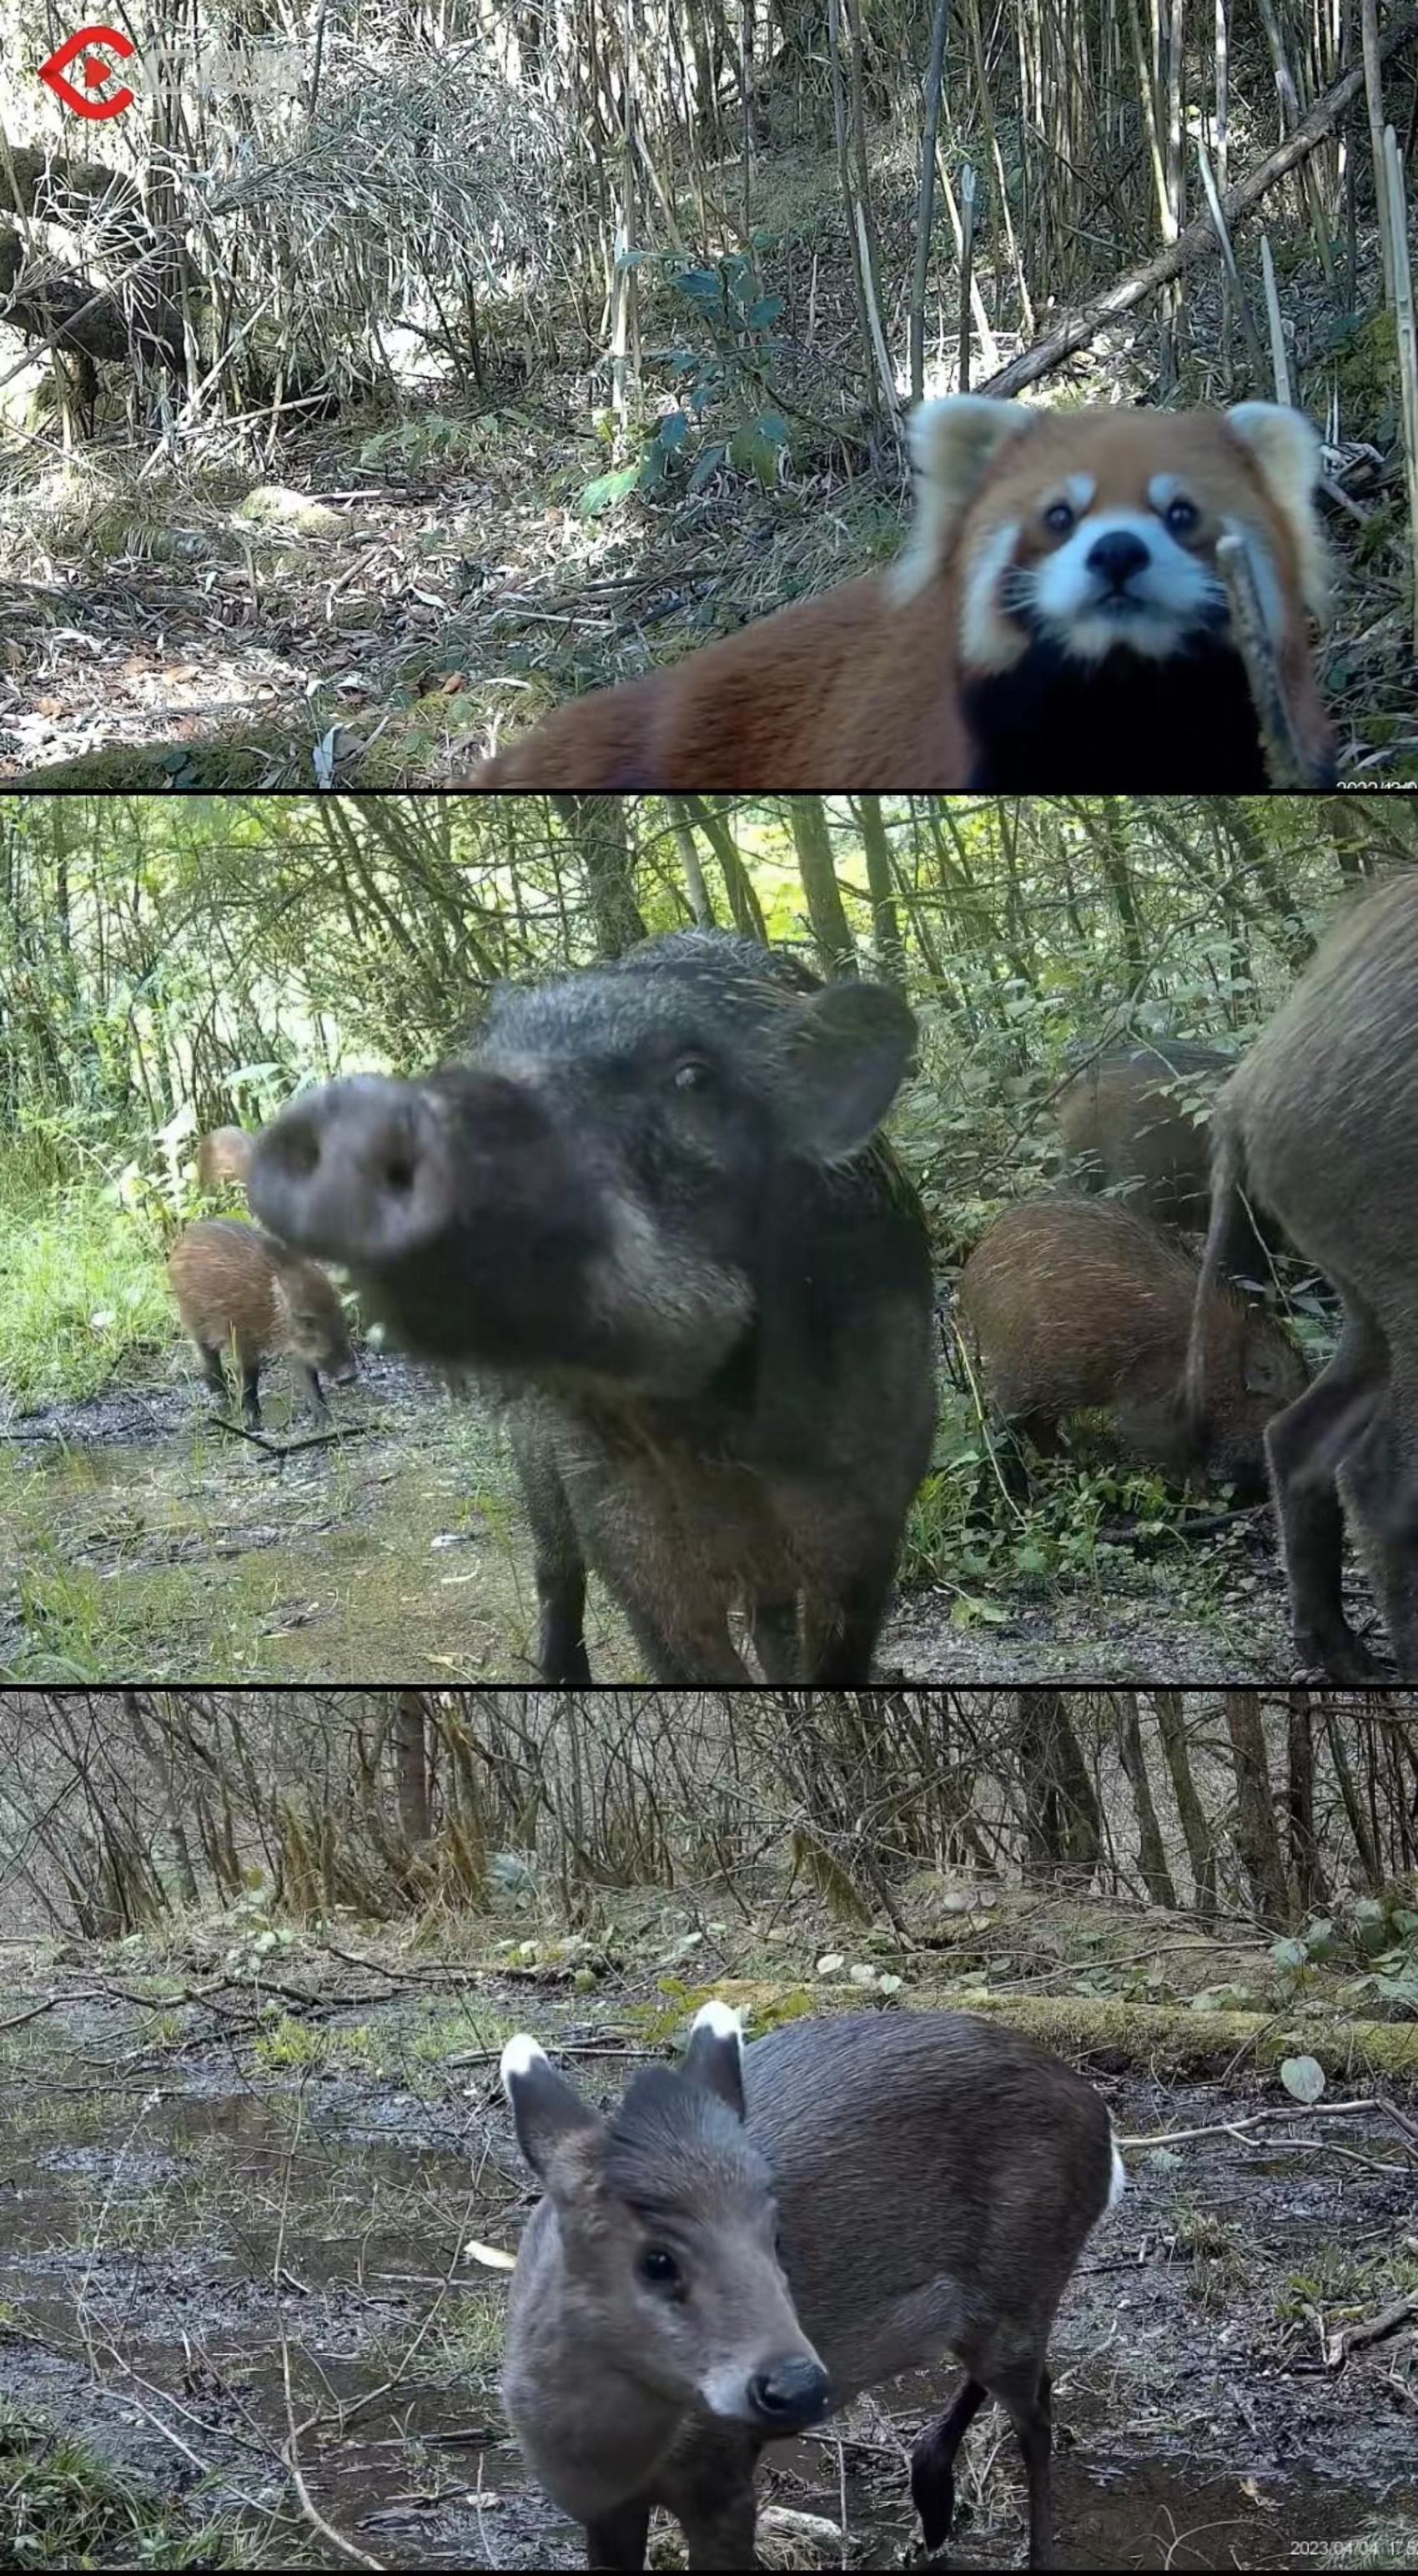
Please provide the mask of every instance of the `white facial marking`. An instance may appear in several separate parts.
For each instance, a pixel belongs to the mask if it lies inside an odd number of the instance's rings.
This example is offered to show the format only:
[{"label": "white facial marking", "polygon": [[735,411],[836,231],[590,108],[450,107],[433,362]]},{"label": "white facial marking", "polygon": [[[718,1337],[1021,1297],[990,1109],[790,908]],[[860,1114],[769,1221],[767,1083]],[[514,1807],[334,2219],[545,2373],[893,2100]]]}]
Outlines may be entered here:
[{"label": "white facial marking", "polygon": [[1083,515],[1091,505],[1095,491],[1095,479],[1091,476],[1080,472],[1068,476],[1060,487],[1057,497],[1066,500],[1078,516]]},{"label": "white facial marking", "polygon": [[1153,508],[1161,515],[1175,498],[1191,496],[1185,493],[1181,477],[1171,473],[1156,475],[1150,479],[1147,488],[1147,496]]},{"label": "white facial marking", "polygon": [[[1207,612],[1216,597],[1217,583],[1203,561],[1183,548],[1158,521],[1139,511],[1107,511],[1085,518],[1064,543],[1034,568],[1030,600],[1036,623],[1072,658],[1085,662],[1098,660],[1120,643],[1148,658],[1165,659],[1179,649],[1187,637],[1214,624]],[[1119,591],[1088,561],[1093,549],[1110,535],[1132,536],[1144,547],[1146,559]]]},{"label": "white facial marking", "polygon": [[719,1999],[711,1999],[701,2006],[695,2016],[691,2030],[708,2029],[719,2039],[735,2039],[742,2047],[742,2032],[740,2014]]},{"label": "white facial marking", "polygon": [[506,2043],[500,2060],[500,2076],[504,2091],[509,2090],[511,2081],[527,2075],[537,2061],[546,2062],[545,2053],[535,2039],[527,2034],[517,2034]]},{"label": "white facial marking", "polygon": [[1012,561],[1019,531],[1017,522],[1004,523],[981,546],[966,574],[961,611],[961,647],[966,666],[978,672],[1002,671],[1020,659],[1026,647],[1021,631],[1002,616],[998,597],[1000,584]]},{"label": "white facial marking", "polygon": [[753,2412],[748,2403],[746,2375],[741,2367],[725,2364],[712,2369],[698,2385],[698,2394],[710,2413],[723,2418],[751,2420]]}]

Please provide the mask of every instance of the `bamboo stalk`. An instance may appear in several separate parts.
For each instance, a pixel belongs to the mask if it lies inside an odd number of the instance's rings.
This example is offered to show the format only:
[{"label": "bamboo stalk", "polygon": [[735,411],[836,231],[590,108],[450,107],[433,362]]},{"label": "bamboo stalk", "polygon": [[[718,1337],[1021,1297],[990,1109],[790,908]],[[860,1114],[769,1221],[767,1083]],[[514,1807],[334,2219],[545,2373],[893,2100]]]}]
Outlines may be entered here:
[{"label": "bamboo stalk", "polygon": [[1384,130],[1380,193],[1386,190],[1391,233],[1393,272],[1393,309],[1395,315],[1409,514],[1409,537],[1413,583],[1412,633],[1414,648],[1418,652],[1418,333],[1415,329],[1414,293],[1407,233],[1403,162],[1394,128],[1390,125]]}]

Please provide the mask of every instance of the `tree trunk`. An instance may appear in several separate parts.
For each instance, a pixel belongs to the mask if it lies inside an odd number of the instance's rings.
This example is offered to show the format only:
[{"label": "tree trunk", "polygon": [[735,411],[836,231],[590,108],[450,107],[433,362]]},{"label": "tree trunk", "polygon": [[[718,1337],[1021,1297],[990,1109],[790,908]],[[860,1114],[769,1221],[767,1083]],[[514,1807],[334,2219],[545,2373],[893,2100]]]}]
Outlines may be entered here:
[{"label": "tree trunk", "polygon": [[882,813],[882,803],[879,794],[863,794],[852,800],[852,810],[861,834],[872,910],[874,955],[880,977],[904,993],[906,989],[905,956],[896,906],[890,846]]},{"label": "tree trunk", "polygon": [[720,800],[721,810],[703,798],[688,796],[682,800],[687,817],[704,834],[719,861],[734,927],[743,935],[766,941],[766,927],[757,897],[734,840],[729,817],[737,801],[727,796]]},{"label": "tree trunk", "polygon": [[404,1839],[411,1850],[427,1841],[430,1831],[430,1802],[423,1699],[420,1691],[408,1687],[396,1693],[395,1744],[399,1813]]},{"label": "tree trunk", "polygon": [[624,798],[603,794],[557,793],[552,801],[571,831],[585,869],[589,899],[596,926],[598,956],[603,960],[616,959],[649,934],[635,897],[631,857],[627,838]]},{"label": "tree trunk", "polygon": [[1236,1844],[1255,1910],[1262,1922],[1279,1926],[1289,1920],[1290,1904],[1268,1770],[1259,1692],[1250,1689],[1225,1691],[1223,1702],[1231,1744],[1236,1786]]},{"label": "tree trunk", "polygon": [[1314,1816],[1314,1721],[1308,1693],[1300,1688],[1289,1692],[1287,1798],[1290,1868],[1297,1893],[1303,1906],[1322,1913],[1330,1902],[1329,1887],[1320,1854]]},{"label": "tree trunk", "polygon": [[161,1802],[180,1900],[194,1908],[199,1904],[199,1891],[182,1810],[181,1788],[168,1739],[160,1719],[154,1729],[149,1727],[142,1703],[142,1695],[131,1687],[120,1694],[138,1748],[152,1767],[160,1788]]},{"label": "tree trunk", "polygon": [[1120,1752],[1133,1797],[1138,1822],[1141,1866],[1151,1903],[1175,1909],[1177,1901],[1166,1858],[1158,1819],[1148,1779],[1135,1690],[1116,1693]]},{"label": "tree trunk", "polygon": [[716,926],[712,901],[708,891],[685,798],[671,796],[667,800],[677,849],[679,853],[689,907],[695,924],[703,929]]},{"label": "tree trunk", "polygon": [[854,946],[835,870],[823,799],[815,794],[793,797],[789,810],[807,911],[823,973],[830,978],[857,974]]},{"label": "tree trunk", "polygon": [[1017,1728],[1025,1806],[1027,1875],[1090,1878],[1098,1861],[1101,1827],[1097,1801],[1062,1692],[1042,1689],[1016,1692]]},{"label": "tree trunk", "polygon": [[1331,1706],[1325,1712],[1326,1736],[1342,1800],[1363,1868],[1367,1887],[1376,1892],[1383,1882],[1377,1849],[1359,1799],[1348,1754],[1342,1733],[1342,1721]]},{"label": "tree trunk", "polygon": [[1159,1734],[1172,1783],[1178,1814],[1193,1875],[1195,1907],[1203,1922],[1213,1922],[1216,1912],[1216,1869],[1214,1844],[1191,1773],[1182,1693],[1176,1689],[1158,1689],[1152,1693]]}]

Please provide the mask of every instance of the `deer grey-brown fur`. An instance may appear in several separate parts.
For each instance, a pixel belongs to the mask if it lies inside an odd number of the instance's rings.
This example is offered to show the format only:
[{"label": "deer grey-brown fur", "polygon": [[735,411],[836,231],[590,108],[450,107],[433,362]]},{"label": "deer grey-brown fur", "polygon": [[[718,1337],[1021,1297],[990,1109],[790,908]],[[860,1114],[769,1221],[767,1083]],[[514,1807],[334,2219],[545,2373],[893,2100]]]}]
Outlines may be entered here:
[{"label": "deer grey-brown fur", "polygon": [[910,2483],[929,2551],[942,2547],[953,2519],[955,2451],[975,2412],[992,2395],[1010,2413],[1027,2469],[1031,2567],[1052,2564],[1048,2342],[1054,2315],[1087,2236],[1123,2181],[1107,2110],[1096,2090],[1064,2063],[999,2025],[959,2013],[880,2013],[799,2020],[742,2049],[734,2015],[714,2002],[702,2008],[680,2067],[643,2071],[608,2120],[589,2107],[527,2037],[509,2043],[502,2068],[520,2145],[546,2190],[525,2231],[512,2283],[504,2373],[507,2411],[531,2467],[553,2498],[585,2527],[590,2568],[642,2568],[651,2509],[660,2503],[680,2519],[692,2570],[754,2568],[754,2474],[760,2450],[880,2382],[955,2354],[968,2375],[952,2406],[915,2440]]}]

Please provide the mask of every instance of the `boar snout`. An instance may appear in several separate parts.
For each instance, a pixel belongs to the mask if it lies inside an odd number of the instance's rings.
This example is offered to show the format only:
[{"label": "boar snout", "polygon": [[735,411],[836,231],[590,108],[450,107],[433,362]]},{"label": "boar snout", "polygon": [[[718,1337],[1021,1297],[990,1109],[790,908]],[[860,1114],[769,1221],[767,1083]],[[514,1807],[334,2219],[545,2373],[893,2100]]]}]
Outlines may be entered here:
[{"label": "boar snout", "polygon": [[262,1221],[289,1243],[359,1267],[397,1260],[435,1240],[451,1222],[454,1194],[450,1160],[439,1120],[424,1095],[412,1086],[370,1077],[338,1081],[295,1102],[262,1135],[253,1158],[248,1194]]}]

